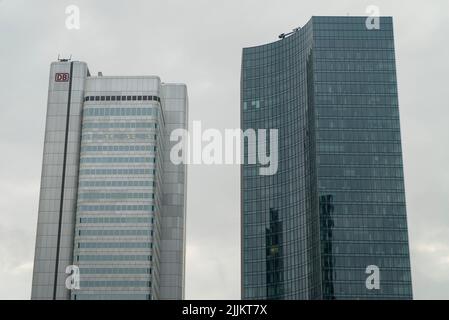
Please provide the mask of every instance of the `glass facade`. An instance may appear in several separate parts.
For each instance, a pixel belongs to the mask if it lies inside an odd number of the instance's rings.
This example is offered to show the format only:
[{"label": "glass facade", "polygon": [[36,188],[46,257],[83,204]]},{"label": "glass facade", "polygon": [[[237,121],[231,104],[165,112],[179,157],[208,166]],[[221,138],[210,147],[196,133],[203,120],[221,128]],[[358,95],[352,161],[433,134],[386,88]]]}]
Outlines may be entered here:
[{"label": "glass facade", "polygon": [[[257,165],[243,165],[241,175],[242,219],[242,299],[411,299],[412,294],[397,91],[392,19],[388,17],[380,17],[380,29],[368,30],[365,23],[367,17],[313,17],[305,26],[283,39],[273,43],[243,49],[241,88],[241,129],[279,129],[279,170],[272,176],[258,176]],[[368,289],[365,282],[369,275],[365,271],[369,265],[378,266],[380,273],[380,289]]]},{"label": "glass facade", "polygon": [[[80,175],[78,187],[78,203],[74,250],[74,263],[80,267],[81,289],[72,293],[72,299],[85,299],[92,297],[96,299],[109,298],[113,294],[124,299],[132,299],[137,295],[152,297],[158,297],[160,219],[159,214],[161,206],[161,167],[162,159],[160,150],[164,150],[163,141],[159,137],[163,137],[164,123],[159,101],[114,101],[107,102],[85,99],[83,116],[80,161]],[[107,175],[108,170],[127,168],[113,176]],[[141,170],[142,174],[130,176],[130,170]],[[91,175],[97,168],[103,170],[97,175]],[[155,270],[155,272],[137,272],[134,270]],[[97,270],[88,274],[87,270]]]}]

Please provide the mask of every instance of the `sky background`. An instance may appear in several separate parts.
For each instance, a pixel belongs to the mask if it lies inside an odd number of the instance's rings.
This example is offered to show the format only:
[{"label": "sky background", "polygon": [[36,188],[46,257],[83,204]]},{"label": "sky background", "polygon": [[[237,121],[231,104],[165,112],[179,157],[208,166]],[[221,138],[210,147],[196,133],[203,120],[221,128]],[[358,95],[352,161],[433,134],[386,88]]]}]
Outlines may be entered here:
[{"label": "sky background", "polygon": [[[92,74],[102,71],[104,75],[159,75],[164,82],[184,82],[188,86],[191,120],[201,120],[204,128],[237,128],[239,124],[239,93],[241,48],[275,41],[279,34],[305,24],[312,15],[365,15],[367,5],[378,5],[381,15],[393,16],[398,74],[399,95],[414,297],[418,299],[449,299],[449,148],[448,107],[449,41],[449,0],[416,1],[404,0],[371,1],[351,0],[344,1],[260,0],[124,0],[72,1],[58,0],[0,0],[0,266],[0,299],[30,299],[45,123],[49,66],[60,55],[87,62]],[[216,166],[189,166],[188,176],[186,299],[240,299],[240,222],[239,167],[230,165]],[[80,8],[80,30],[67,30],[65,8],[72,3]]]}]

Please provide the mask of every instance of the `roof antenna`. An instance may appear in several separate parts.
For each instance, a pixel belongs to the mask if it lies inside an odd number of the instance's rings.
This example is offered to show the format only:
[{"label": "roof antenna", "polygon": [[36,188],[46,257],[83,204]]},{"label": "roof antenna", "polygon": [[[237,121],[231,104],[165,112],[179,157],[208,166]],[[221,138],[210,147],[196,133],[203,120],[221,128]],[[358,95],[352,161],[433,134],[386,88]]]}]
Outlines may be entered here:
[{"label": "roof antenna", "polygon": [[58,61],[61,62],[65,62],[70,61],[72,60],[72,56],[71,54],[69,58],[62,58],[61,59],[60,54],[58,54]]},{"label": "roof antenna", "polygon": [[296,32],[302,28],[300,27],[296,27],[298,28],[294,28],[291,32],[285,33],[280,34],[278,37],[279,39],[283,39],[292,34]]}]

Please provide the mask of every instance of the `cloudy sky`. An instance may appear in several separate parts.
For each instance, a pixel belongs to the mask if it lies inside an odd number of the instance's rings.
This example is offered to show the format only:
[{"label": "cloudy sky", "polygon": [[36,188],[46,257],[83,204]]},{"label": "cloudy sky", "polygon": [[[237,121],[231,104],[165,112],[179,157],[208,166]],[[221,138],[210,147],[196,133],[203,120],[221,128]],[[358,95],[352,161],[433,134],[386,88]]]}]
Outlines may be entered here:
[{"label": "cloudy sky", "polygon": [[[241,47],[275,41],[278,34],[303,25],[314,15],[364,15],[367,5],[378,5],[381,15],[394,16],[400,106],[414,291],[416,299],[449,299],[449,149],[448,106],[449,42],[449,1],[372,0],[318,1],[289,0],[275,1],[253,0],[148,0],[49,1],[0,0],[0,216],[0,299],[29,299],[30,294],[44,133],[49,65],[60,54],[87,62],[92,74],[101,71],[106,75],[159,75],[164,82],[183,82],[188,85],[190,105],[190,120],[201,120],[204,128],[236,128],[239,124],[239,88]],[[235,166],[190,166],[189,171],[188,194],[186,299],[240,299],[239,196],[239,169]],[[80,8],[81,30],[67,30],[65,8],[72,3]]]}]

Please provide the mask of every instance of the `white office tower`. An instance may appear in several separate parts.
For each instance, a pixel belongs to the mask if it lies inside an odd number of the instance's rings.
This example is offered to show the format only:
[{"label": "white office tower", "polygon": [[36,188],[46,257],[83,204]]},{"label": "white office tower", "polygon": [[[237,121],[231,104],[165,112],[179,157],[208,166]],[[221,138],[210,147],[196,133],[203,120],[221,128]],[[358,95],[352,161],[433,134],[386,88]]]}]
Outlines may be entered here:
[{"label": "white office tower", "polygon": [[162,83],[157,76],[91,76],[85,62],[61,60],[51,64],[38,221],[32,290],[32,299],[184,299],[186,195],[186,166],[173,164],[169,157],[171,146],[169,136],[172,130],[179,128],[187,129],[188,105],[186,85]]}]

